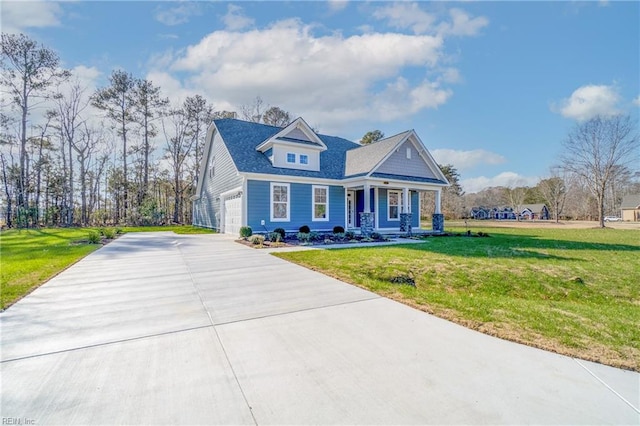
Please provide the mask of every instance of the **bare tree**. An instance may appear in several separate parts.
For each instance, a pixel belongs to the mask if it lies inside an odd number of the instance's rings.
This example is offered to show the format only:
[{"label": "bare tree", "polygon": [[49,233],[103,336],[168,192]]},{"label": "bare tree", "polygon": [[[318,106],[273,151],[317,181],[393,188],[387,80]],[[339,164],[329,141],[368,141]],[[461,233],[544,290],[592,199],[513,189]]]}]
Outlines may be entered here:
[{"label": "bare tree", "polygon": [[0,64],[1,85],[7,88],[12,98],[12,104],[18,108],[21,116],[19,138],[19,176],[17,192],[17,203],[19,208],[28,208],[28,200],[26,192],[27,180],[26,168],[27,156],[27,128],[28,116],[31,110],[36,105],[31,102],[34,98],[46,96],[46,90],[54,81],[70,76],[68,71],[59,69],[59,57],[55,52],[43,46],[39,45],[24,34],[13,34],[1,33],[1,46],[2,52]]},{"label": "bare tree", "polygon": [[183,104],[183,108],[190,128],[189,130],[190,136],[193,140],[194,155],[190,170],[192,177],[192,184],[196,184],[198,177],[198,169],[203,155],[205,138],[207,129],[212,119],[213,113],[213,107],[207,103],[206,99],[199,95],[186,98]]},{"label": "bare tree", "polygon": [[598,219],[600,227],[604,228],[605,195],[612,183],[616,178],[616,174],[637,160],[640,141],[635,124],[629,116],[619,116],[606,117],[598,116],[576,126],[569,134],[563,144],[564,150],[561,159],[564,168],[584,181],[595,198],[597,203]]},{"label": "bare tree", "polygon": [[[119,70],[114,70],[110,77],[110,86],[97,90],[93,98],[93,106],[106,112],[106,117],[112,121],[116,127],[117,133],[122,139],[123,149],[123,156],[122,160],[123,164],[122,182],[123,200],[123,218],[126,223],[128,208],[128,172],[127,168],[128,144],[127,137],[130,130],[130,126],[135,120],[135,103],[134,91],[138,81],[129,73]],[[115,222],[119,221],[118,215]],[[120,210],[116,210],[117,214]]]},{"label": "bare tree", "polygon": [[264,112],[263,118],[263,122],[266,124],[278,127],[283,127],[287,125],[291,122],[290,115],[289,113],[276,106],[272,106]]},{"label": "bare tree", "polygon": [[551,210],[557,224],[559,221],[560,215],[562,214],[566,200],[567,194],[567,186],[565,182],[569,178],[566,176],[560,176],[560,170],[557,168],[552,168],[551,175],[549,178],[543,179],[538,183],[538,189]]},{"label": "bare tree", "polygon": [[165,157],[168,161],[171,168],[171,184],[173,191],[174,198],[173,223],[182,223],[182,217],[185,192],[188,186],[184,178],[184,174],[187,161],[194,147],[196,141],[191,137],[191,128],[187,112],[184,107],[169,110],[161,122],[166,143],[165,152]]},{"label": "bare tree", "polygon": [[521,207],[525,200],[527,195],[528,187],[522,186],[522,182],[516,181],[509,186],[503,188],[503,194],[504,200],[507,205],[513,209],[515,216],[518,221],[520,220]]},{"label": "bare tree", "polygon": [[240,107],[241,113],[244,120],[259,123],[262,121],[263,115],[264,102],[260,96],[257,96],[254,101],[250,104],[245,104]]}]

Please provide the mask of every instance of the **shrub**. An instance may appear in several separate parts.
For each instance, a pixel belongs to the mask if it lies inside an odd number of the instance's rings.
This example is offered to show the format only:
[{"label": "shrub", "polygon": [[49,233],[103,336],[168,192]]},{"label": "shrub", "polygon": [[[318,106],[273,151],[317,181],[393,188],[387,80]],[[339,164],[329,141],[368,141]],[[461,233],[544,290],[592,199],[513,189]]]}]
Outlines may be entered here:
[{"label": "shrub", "polygon": [[284,229],[279,227],[280,228],[275,228],[273,232],[276,233],[280,234],[282,240],[284,240],[286,236],[286,233]]},{"label": "shrub", "polygon": [[91,244],[100,244],[101,242],[101,236],[99,232],[94,230],[90,230],[88,236],[88,242]]},{"label": "shrub", "polygon": [[244,226],[240,228],[240,236],[245,239],[246,239],[251,236],[252,236],[252,228],[249,226]]},{"label": "shrub", "polygon": [[268,236],[269,241],[274,242],[280,242],[282,241],[282,237],[280,233],[274,231],[274,232],[269,233]]},{"label": "shrub", "polygon": [[333,233],[336,234],[344,234],[345,230],[344,227],[338,225],[333,227]]},{"label": "shrub", "polygon": [[116,230],[112,228],[106,228],[102,230],[102,234],[105,238],[110,239],[114,239],[116,235]]},{"label": "shrub", "polygon": [[257,235],[251,235],[249,239],[249,240],[253,245],[257,245],[262,246],[265,240],[265,237],[262,235],[255,234]]},{"label": "shrub", "polygon": [[344,235],[346,239],[351,240],[355,239],[355,233],[352,231],[346,231]]},{"label": "shrub", "polygon": [[370,236],[370,238],[377,241],[384,240],[384,238],[380,233],[376,232],[372,232]]},{"label": "shrub", "polygon": [[119,235],[123,233],[123,230],[121,228],[117,227],[116,229],[115,227],[115,231],[116,235]]},{"label": "shrub", "polygon": [[309,226],[305,225],[304,225],[299,228],[299,233],[303,233],[308,234],[311,232]]},{"label": "shrub", "polygon": [[321,237],[317,232],[313,232],[313,231],[309,233],[309,239],[312,241],[318,241],[322,238]]},{"label": "shrub", "polygon": [[297,238],[300,242],[305,243],[306,243],[310,242],[311,238],[311,234],[310,233],[300,232],[297,234]]},{"label": "shrub", "polygon": [[345,233],[334,233],[334,237],[336,241],[341,241],[345,240]]}]

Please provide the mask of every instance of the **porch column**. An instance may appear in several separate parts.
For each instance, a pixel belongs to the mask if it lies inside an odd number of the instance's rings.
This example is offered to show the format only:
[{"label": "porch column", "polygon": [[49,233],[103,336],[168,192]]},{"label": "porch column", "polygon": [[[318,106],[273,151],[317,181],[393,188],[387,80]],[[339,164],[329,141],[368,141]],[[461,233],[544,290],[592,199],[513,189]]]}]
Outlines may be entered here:
[{"label": "porch column", "polygon": [[402,195],[402,209],[400,215],[400,232],[406,232],[407,236],[412,236],[412,214],[409,210],[409,199],[410,193],[408,187],[404,187]]},{"label": "porch column", "polygon": [[374,228],[373,213],[371,213],[370,201],[370,186],[367,182],[364,185],[364,207],[363,212],[360,213],[360,228],[361,234],[365,237],[369,237],[372,233]]},{"label": "porch column", "polygon": [[444,216],[441,212],[441,189],[438,189],[435,194],[435,211],[432,217],[432,230],[435,232],[444,232]]}]

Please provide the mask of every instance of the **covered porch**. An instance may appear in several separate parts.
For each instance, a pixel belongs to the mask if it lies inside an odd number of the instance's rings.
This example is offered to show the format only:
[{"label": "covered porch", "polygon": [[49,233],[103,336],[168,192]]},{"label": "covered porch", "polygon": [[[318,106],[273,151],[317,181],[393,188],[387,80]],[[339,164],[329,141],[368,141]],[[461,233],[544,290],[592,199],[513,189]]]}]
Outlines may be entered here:
[{"label": "covered porch", "polygon": [[[345,229],[367,235],[376,232],[386,234],[397,234],[402,233],[409,235],[416,233],[440,233],[444,231],[444,217],[441,212],[441,197],[442,189],[445,185],[438,183],[408,181],[397,179],[377,179],[367,178],[345,184]],[[435,203],[431,229],[422,229],[420,221],[422,208],[420,193],[429,191],[434,193]]]}]

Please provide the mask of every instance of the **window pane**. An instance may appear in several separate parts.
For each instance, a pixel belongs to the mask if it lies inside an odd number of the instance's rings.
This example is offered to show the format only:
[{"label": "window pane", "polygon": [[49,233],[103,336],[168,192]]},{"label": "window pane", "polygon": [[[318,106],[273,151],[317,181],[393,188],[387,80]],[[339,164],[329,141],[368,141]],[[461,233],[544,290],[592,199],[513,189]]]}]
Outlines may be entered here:
[{"label": "window pane", "polygon": [[287,162],[290,163],[295,163],[295,154],[291,153],[287,153]]},{"label": "window pane", "polygon": [[324,204],[316,204],[315,207],[314,217],[317,219],[322,219],[326,218],[326,205]]},{"label": "window pane", "polygon": [[287,214],[286,203],[274,203],[273,208],[274,219],[275,218],[286,218]]},{"label": "window pane", "polygon": [[326,203],[326,188],[315,188],[315,196],[314,198],[316,203]]},{"label": "window pane", "polygon": [[396,206],[389,206],[389,217],[392,219],[397,219],[398,217],[398,207]]},{"label": "window pane", "polygon": [[389,192],[389,198],[388,196],[390,206],[397,206],[398,204],[398,193],[396,192]]},{"label": "window pane", "polygon": [[303,164],[308,164],[308,156],[306,155],[300,155],[300,163]]},{"label": "window pane", "polygon": [[273,201],[281,202],[285,202],[288,201],[287,192],[287,187],[285,186],[274,186],[273,189]]}]

